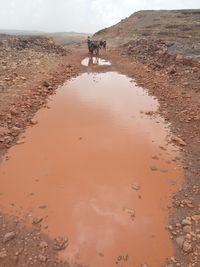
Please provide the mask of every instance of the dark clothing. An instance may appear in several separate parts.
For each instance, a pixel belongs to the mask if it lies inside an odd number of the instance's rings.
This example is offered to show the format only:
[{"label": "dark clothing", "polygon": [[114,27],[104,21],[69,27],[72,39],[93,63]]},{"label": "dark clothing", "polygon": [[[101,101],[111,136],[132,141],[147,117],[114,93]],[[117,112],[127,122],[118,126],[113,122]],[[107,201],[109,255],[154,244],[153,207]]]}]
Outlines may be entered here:
[{"label": "dark clothing", "polygon": [[91,49],[92,42],[89,38],[87,41],[88,45],[88,49],[90,53]]}]

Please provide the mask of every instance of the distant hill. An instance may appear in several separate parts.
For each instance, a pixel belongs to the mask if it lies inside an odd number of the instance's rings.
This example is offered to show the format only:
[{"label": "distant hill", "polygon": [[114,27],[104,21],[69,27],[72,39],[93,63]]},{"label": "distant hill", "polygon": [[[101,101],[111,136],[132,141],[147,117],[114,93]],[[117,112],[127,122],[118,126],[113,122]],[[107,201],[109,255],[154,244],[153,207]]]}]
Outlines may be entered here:
[{"label": "distant hill", "polygon": [[57,33],[46,33],[45,36],[51,37],[59,44],[65,46],[75,45],[80,44],[86,41],[88,34],[89,33],[82,33],[68,32],[70,33],[63,32],[59,32]]},{"label": "distant hill", "polygon": [[2,29],[1,31],[0,29],[0,34],[17,35],[33,35],[42,36],[51,37],[59,44],[65,46],[80,44],[86,40],[88,35],[92,35],[91,34],[85,33],[67,32],[55,32],[49,33],[37,31],[16,30],[6,30]]},{"label": "distant hill", "polygon": [[176,41],[181,40],[181,42],[200,43],[200,8],[195,10],[163,10],[155,11],[151,10],[147,11],[140,11],[133,14],[129,17],[123,20],[115,25],[108,28],[103,29],[93,35],[95,39],[105,39],[110,46],[118,46],[127,43],[132,40],[139,38],[163,39],[170,41]]},{"label": "distant hill", "polygon": [[43,33],[39,31],[33,31],[21,30],[5,29],[0,29],[0,33],[2,34],[15,35],[42,35]]}]

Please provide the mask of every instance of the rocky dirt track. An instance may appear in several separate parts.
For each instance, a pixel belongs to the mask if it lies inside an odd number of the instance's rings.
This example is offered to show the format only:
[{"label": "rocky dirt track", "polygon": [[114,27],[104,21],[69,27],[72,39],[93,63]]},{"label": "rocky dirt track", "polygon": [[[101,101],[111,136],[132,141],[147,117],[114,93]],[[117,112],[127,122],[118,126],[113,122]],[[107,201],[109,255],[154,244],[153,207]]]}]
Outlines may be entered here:
[{"label": "rocky dirt track", "polygon": [[[150,44],[141,39],[136,42],[130,42],[121,48],[111,50],[107,52],[107,58],[111,60],[115,68],[121,72],[135,79],[140,86],[148,89],[150,93],[158,98],[160,105],[160,112],[166,121],[170,123],[174,136],[170,141],[179,145],[183,156],[182,162],[185,173],[184,184],[177,194],[173,196],[173,206],[168,207],[171,216],[168,228],[175,247],[175,254],[162,266],[171,267],[179,266],[186,267],[200,267],[200,190],[199,186],[200,164],[200,75],[199,62],[179,53],[171,53],[170,48],[174,45],[161,41]],[[28,125],[33,125],[37,123],[32,117],[39,108],[46,106],[48,96],[54,93],[56,88],[68,79],[77,75],[80,71],[80,61],[84,56],[86,50],[67,51],[54,43],[50,38],[29,38],[11,37],[3,35],[0,39],[0,149],[1,156],[13,145],[19,143],[18,138]],[[57,258],[57,252],[67,245],[66,239],[51,240],[40,232],[40,226],[41,222],[38,217],[28,228],[26,220],[24,222],[16,218],[11,218],[2,214],[0,218],[0,266],[68,266],[67,262],[62,264]]]}]

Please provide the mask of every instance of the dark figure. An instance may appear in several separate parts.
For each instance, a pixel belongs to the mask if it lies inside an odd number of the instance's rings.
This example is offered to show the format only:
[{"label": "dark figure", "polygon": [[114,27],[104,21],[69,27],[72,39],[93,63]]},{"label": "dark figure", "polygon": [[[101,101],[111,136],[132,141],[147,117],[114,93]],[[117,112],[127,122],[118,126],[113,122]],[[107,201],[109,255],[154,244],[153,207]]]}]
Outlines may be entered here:
[{"label": "dark figure", "polygon": [[96,41],[92,41],[90,47],[90,51],[91,55],[96,55],[98,58],[99,55],[100,43]]},{"label": "dark figure", "polygon": [[105,40],[103,42],[103,49],[106,50],[106,48],[107,44]]},{"label": "dark figure", "polygon": [[89,54],[91,52],[91,48],[92,42],[91,38],[90,39],[89,35],[87,41],[88,47]]},{"label": "dark figure", "polygon": [[101,39],[100,44],[100,48],[104,47],[103,46],[103,41]]}]

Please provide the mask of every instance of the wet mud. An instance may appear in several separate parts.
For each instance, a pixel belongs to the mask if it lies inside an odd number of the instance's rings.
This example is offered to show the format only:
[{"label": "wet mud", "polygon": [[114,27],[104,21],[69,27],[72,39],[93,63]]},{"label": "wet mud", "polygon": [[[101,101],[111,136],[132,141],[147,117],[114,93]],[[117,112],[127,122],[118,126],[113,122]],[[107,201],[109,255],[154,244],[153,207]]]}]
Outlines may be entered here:
[{"label": "wet mud", "polygon": [[167,138],[170,134],[169,127],[156,112],[158,108],[158,101],[124,75],[113,72],[83,74],[59,88],[56,94],[49,101],[47,108],[40,110],[35,117],[37,124],[29,128],[21,138],[21,144],[10,149],[0,166],[0,208],[4,212],[30,218],[43,217],[43,231],[53,237],[59,235],[69,237],[69,247],[59,256],[73,263],[75,261],[92,267],[133,266],[139,266],[145,263],[149,266],[159,267],[165,259],[173,253],[168,231],[165,229],[168,218],[168,208],[171,204],[171,195],[178,190],[181,180],[181,168],[175,160],[180,156],[178,149],[167,142]]}]

